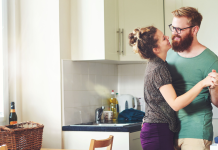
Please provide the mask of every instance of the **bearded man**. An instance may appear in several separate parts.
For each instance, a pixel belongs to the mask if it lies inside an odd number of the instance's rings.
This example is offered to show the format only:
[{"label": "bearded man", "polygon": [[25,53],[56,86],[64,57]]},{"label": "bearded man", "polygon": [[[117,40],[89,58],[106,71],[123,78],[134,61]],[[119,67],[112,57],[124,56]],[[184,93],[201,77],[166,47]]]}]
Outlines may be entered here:
[{"label": "bearded man", "polygon": [[209,75],[211,76],[215,86],[208,88],[204,88],[191,104],[184,108],[178,111],[178,117],[180,121],[180,126],[181,128],[175,140],[175,150],[209,150],[213,139],[212,112],[212,108],[211,101],[218,108],[218,73],[216,73],[216,69],[218,72],[218,59],[217,55],[213,53],[210,49],[200,43],[197,38],[197,34],[199,30],[202,19],[202,15],[198,11],[197,9],[190,7],[183,7],[172,12],[174,17],[172,23],[168,26],[172,32],[172,50],[169,51],[167,57],[167,61],[169,65],[169,70],[171,74],[172,78],[173,85],[175,89],[178,96],[182,95],[193,87],[197,83],[204,78]]}]

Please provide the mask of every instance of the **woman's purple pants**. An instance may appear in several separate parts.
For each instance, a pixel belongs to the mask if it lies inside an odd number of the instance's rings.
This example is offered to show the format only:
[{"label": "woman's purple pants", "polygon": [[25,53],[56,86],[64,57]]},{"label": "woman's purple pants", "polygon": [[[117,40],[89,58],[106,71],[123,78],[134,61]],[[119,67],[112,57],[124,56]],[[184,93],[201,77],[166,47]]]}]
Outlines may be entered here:
[{"label": "woman's purple pants", "polygon": [[169,125],[166,123],[144,123],[142,128],[141,131],[140,135],[141,143],[143,150],[174,150],[173,146],[174,138],[173,140],[174,134],[169,128]]}]

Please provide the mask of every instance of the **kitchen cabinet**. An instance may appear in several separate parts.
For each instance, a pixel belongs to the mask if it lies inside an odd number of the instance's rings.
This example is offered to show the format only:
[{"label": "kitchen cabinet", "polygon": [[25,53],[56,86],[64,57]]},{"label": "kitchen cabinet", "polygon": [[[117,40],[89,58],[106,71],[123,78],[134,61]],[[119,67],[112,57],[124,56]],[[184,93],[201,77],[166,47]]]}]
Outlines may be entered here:
[{"label": "kitchen cabinet", "polygon": [[[142,150],[140,139],[140,131],[129,133],[131,132],[104,132],[94,131],[96,132],[88,131],[63,131],[63,145],[64,149],[76,149],[80,150],[84,149],[88,149],[90,145],[91,139],[97,139],[97,140],[101,139],[105,139],[109,137],[109,135],[113,135],[114,136],[113,145],[113,150]],[[97,148],[100,150],[106,149],[104,148]]]},{"label": "kitchen cabinet", "polygon": [[71,3],[71,56],[72,60],[119,60],[118,49],[118,36],[117,31],[118,27],[117,4],[117,0],[77,0],[72,0]]},{"label": "kitchen cabinet", "polygon": [[120,60],[123,61],[127,61],[142,60],[139,56],[138,54],[134,54],[133,49],[133,48],[129,46],[129,43],[128,36],[133,30],[134,29],[138,27],[144,27],[152,25],[164,32],[164,27],[163,0],[118,0],[119,4],[119,28],[123,30],[122,44],[121,48],[123,52],[120,56]]},{"label": "kitchen cabinet", "polygon": [[197,36],[200,43],[204,45],[213,51],[217,56],[218,54],[218,45],[216,44],[217,42],[218,34],[218,27],[217,29],[218,24],[218,20],[214,18],[214,14],[218,14],[218,8],[217,10],[218,2],[218,1],[212,0],[206,0],[208,1],[200,0],[202,1],[196,0],[165,0],[165,31],[167,32],[165,32],[167,36],[171,37],[171,33],[169,29],[168,25],[172,23],[173,15],[172,16],[171,12],[178,8],[183,7],[189,6],[192,7],[197,8],[200,13],[202,14],[203,18],[199,31]]},{"label": "kitchen cabinet", "polygon": [[129,46],[128,41],[128,34],[133,31],[134,28],[147,26],[154,25],[162,31],[164,31],[163,0],[101,0],[103,1],[95,0],[90,1],[88,0],[72,0],[71,3],[71,60],[105,60],[128,61],[143,61],[138,54],[134,54],[132,47]]}]

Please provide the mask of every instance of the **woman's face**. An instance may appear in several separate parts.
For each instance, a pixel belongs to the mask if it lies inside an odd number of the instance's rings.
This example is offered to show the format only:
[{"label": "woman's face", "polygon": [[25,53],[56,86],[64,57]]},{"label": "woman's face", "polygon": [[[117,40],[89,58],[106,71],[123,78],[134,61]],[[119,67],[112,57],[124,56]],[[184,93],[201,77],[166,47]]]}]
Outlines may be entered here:
[{"label": "woman's face", "polygon": [[155,38],[159,40],[157,41],[158,49],[162,52],[167,53],[167,52],[171,47],[171,45],[169,41],[169,37],[164,35],[158,28],[157,31],[155,35]]}]

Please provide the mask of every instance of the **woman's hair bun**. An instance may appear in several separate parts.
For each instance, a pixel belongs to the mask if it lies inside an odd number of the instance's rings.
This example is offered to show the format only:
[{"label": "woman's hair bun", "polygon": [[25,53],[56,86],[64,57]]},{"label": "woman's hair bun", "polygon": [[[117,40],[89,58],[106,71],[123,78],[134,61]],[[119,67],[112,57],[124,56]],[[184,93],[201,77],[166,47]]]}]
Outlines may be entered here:
[{"label": "woman's hair bun", "polygon": [[140,28],[135,28],[137,29],[134,29],[132,33],[130,33],[128,37],[129,39],[129,45],[132,46],[136,44],[137,40],[141,39],[140,38]]},{"label": "woman's hair bun", "polygon": [[128,37],[129,39],[129,45],[132,46],[136,43],[137,39],[138,38],[136,38],[134,33],[130,33]]}]

